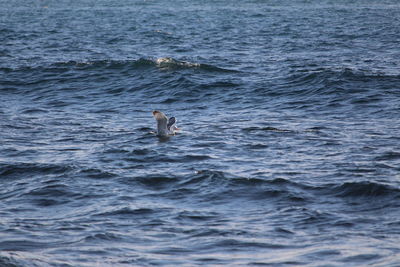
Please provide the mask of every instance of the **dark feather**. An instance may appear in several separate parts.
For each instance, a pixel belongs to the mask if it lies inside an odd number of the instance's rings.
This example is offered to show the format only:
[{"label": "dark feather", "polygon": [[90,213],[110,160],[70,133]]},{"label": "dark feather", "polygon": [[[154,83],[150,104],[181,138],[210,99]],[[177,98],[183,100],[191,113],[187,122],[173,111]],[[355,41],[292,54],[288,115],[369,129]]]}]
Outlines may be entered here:
[{"label": "dark feather", "polygon": [[175,117],[170,117],[172,118],[169,118],[167,125],[167,129],[170,130],[171,126],[173,126],[176,122],[176,121]]}]

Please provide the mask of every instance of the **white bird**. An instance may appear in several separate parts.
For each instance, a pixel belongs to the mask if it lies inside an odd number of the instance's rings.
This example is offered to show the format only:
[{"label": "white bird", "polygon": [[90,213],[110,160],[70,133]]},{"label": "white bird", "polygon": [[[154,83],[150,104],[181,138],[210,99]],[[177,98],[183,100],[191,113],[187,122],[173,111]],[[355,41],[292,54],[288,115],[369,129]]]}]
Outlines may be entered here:
[{"label": "white bird", "polygon": [[176,132],[180,130],[176,125],[177,121],[175,117],[168,118],[164,113],[156,110],[152,112],[152,113],[157,122],[157,134],[158,136],[162,136],[175,135]]}]

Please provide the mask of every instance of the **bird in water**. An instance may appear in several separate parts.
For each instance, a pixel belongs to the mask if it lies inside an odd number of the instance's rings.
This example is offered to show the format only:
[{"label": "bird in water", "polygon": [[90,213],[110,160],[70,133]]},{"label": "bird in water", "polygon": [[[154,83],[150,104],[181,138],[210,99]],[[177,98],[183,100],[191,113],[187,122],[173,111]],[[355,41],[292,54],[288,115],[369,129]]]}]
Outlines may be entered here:
[{"label": "bird in water", "polygon": [[157,122],[157,136],[159,136],[163,137],[171,135],[175,135],[176,132],[180,130],[176,125],[177,121],[175,117],[168,118],[164,113],[156,110],[152,112],[152,113]]}]

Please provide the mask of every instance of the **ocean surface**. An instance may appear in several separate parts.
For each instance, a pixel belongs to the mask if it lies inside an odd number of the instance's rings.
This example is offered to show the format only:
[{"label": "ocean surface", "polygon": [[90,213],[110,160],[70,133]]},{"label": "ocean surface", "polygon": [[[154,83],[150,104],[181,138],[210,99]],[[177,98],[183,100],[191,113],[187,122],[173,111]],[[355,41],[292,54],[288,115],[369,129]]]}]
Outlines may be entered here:
[{"label": "ocean surface", "polygon": [[[373,1],[287,0],[210,1],[108,0],[52,1],[0,0],[0,266],[263,266],[400,266],[400,3],[396,0]],[[181,132],[169,138],[158,138],[154,133],[156,123],[151,114],[154,109],[177,118]]]}]

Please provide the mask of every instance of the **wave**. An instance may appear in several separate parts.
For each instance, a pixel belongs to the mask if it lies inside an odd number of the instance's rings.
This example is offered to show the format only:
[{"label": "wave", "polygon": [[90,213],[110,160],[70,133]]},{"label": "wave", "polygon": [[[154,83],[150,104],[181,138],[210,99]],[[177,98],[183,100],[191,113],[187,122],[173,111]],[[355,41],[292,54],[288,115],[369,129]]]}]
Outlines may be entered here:
[{"label": "wave", "polygon": [[[310,187],[300,184],[282,178],[278,178],[270,180],[259,178],[252,178],[238,177],[227,172],[208,170],[200,170],[193,174],[183,176],[165,175],[152,175],[135,177],[129,180],[150,191],[150,195],[157,190],[157,196],[161,195],[167,198],[175,199],[180,198],[186,198],[190,197],[192,200],[198,197],[208,199],[212,201],[239,199],[246,199],[254,201],[261,201],[265,199],[283,199],[294,202],[305,201],[307,197],[298,195],[296,192],[300,190],[308,190]],[[125,179],[123,182],[126,183]]]},{"label": "wave", "polygon": [[61,174],[72,170],[73,168],[69,166],[65,165],[50,164],[32,163],[26,163],[23,162],[19,163],[9,163],[11,164],[3,163],[0,164],[0,179],[9,178],[22,178],[23,176],[30,175],[28,176],[36,175],[59,174]]},{"label": "wave", "polygon": [[366,197],[370,198],[377,197],[389,197],[400,198],[400,189],[392,187],[388,185],[372,182],[347,182],[340,185],[333,186],[331,190],[332,194],[336,196],[343,197]]},{"label": "wave", "polygon": [[[168,57],[160,58],[142,58],[131,60],[119,60],[71,61],[53,63],[48,65],[32,66],[17,68],[0,68],[0,83],[8,93],[21,92],[31,96],[36,100],[42,100],[47,98],[52,101],[58,100],[50,106],[60,107],[78,103],[77,98],[93,97],[100,98],[105,94],[118,96],[135,92],[142,92],[136,96],[145,104],[157,102],[161,104],[186,103],[202,103],[216,100],[228,105],[236,105],[244,102],[252,106],[268,101],[269,106],[287,107],[297,109],[320,109],[321,105],[331,108],[359,106],[366,107],[370,104],[379,104],[388,99],[390,104],[396,105],[391,97],[397,93],[395,89],[400,81],[400,76],[370,73],[346,69],[342,70],[326,69],[294,71],[283,77],[249,80],[241,75],[236,71],[202,63],[180,60]],[[72,96],[69,102],[60,102],[58,98],[68,99]],[[114,111],[108,107],[98,110],[110,112]],[[281,129],[263,129],[271,131],[286,131]],[[369,112],[374,112],[377,108],[372,108]],[[79,96],[73,94],[80,91]]]},{"label": "wave", "polygon": [[80,171],[81,172],[79,173],[88,178],[95,179],[106,179],[116,177],[116,174],[109,172],[108,172],[93,168],[89,168],[91,169],[84,169]]},{"label": "wave", "polygon": [[243,128],[242,131],[249,132],[278,132],[287,133],[291,133],[294,131],[284,129],[280,129],[273,127],[245,127],[247,128]]},{"label": "wave", "polygon": [[[291,109],[302,110],[323,111],[327,110],[330,114],[332,110],[343,109],[349,110],[355,107],[364,109],[368,112],[390,112],[398,106],[394,99],[398,99],[398,85],[400,82],[400,75],[385,73],[377,73],[370,71],[361,71],[349,69],[345,69],[339,70],[326,68],[315,70],[309,69],[302,71],[298,71],[290,72],[279,77],[253,85],[252,95],[246,92],[248,97],[250,97],[253,103],[261,102],[261,97],[275,100],[267,102],[275,104],[280,108],[283,106]],[[383,105],[385,101],[384,110],[377,105]]]},{"label": "wave", "polygon": [[346,80],[363,81],[369,78],[374,79],[378,78],[387,79],[400,79],[400,74],[388,73],[371,70],[365,70],[346,68],[321,68],[317,69],[308,69],[293,71],[287,76],[286,80],[295,84],[303,82],[312,81],[316,82],[342,80]]},{"label": "wave", "polygon": [[227,172],[208,170],[201,170],[194,174],[182,176],[166,175],[153,175],[142,177],[135,177],[130,180],[148,190],[152,191],[171,199],[204,197],[212,201],[217,200],[247,199],[251,201],[263,201],[264,199],[294,202],[306,202],[322,194],[326,197],[341,198],[364,198],[364,197],[381,199],[386,197],[392,199],[400,198],[400,189],[382,183],[364,181],[360,182],[347,182],[339,184],[314,185],[297,182],[282,178],[269,179],[253,177],[242,177],[233,175]]},{"label": "wave", "polygon": [[[386,88],[398,88],[394,86],[400,82],[400,74],[394,74],[369,71],[345,68],[346,69],[331,69],[328,68],[324,69],[316,69],[318,70],[308,69],[289,72],[284,78],[278,78],[273,86],[274,90],[265,91],[265,93],[270,93],[276,95],[286,94],[284,95],[303,96],[308,97],[314,95],[330,95],[364,93],[369,90],[375,90],[378,94],[380,85],[384,84]],[[263,92],[264,88],[259,88],[258,91]]]},{"label": "wave", "polygon": [[93,215],[96,216],[107,216],[105,217],[112,216],[139,216],[152,215],[161,211],[161,210],[156,209],[158,210],[147,208],[139,208],[133,209],[129,207],[121,207],[123,208],[118,208],[108,211],[95,214]]},{"label": "wave", "polygon": [[14,68],[10,67],[0,67],[0,72],[6,73],[17,72],[45,71],[49,72],[58,73],[67,72],[71,70],[114,70],[125,71],[151,68],[155,68],[163,70],[190,69],[195,69],[212,72],[236,72],[238,71],[218,67],[213,65],[202,63],[184,61],[168,57],[162,57],[160,58],[142,58],[131,60],[102,60],[74,61],[56,62],[48,64],[27,66],[19,66]]},{"label": "wave", "polygon": [[[46,65],[20,67],[16,68],[0,68],[0,87],[3,92],[12,94],[19,93],[32,97],[36,100],[42,100],[57,101],[55,106],[60,107],[60,103],[65,106],[78,103],[77,98],[83,99],[88,96],[98,98],[108,95],[118,95],[140,91],[149,99],[155,100],[166,105],[177,101],[198,102],[207,92],[214,96],[214,88],[221,88],[228,90],[237,84],[220,82],[220,75],[229,74],[234,71],[207,64],[179,60],[171,58],[157,58],[153,59],[141,58],[136,60],[107,60],[85,61],[79,62],[75,61],[59,62]],[[200,75],[199,79],[192,79],[192,75]],[[71,100],[61,103],[60,98]],[[205,75],[214,77],[205,79]],[[160,90],[166,92],[160,95]],[[146,101],[142,97],[140,101]],[[75,93],[79,93],[78,97]]]},{"label": "wave", "polygon": [[392,151],[388,151],[379,156],[375,157],[375,160],[380,161],[384,161],[399,160],[400,158],[400,152]]},{"label": "wave", "polygon": [[[3,242],[5,247],[1,247],[2,244],[0,244],[0,248],[2,251],[0,254],[0,266],[5,267],[23,267],[30,266],[35,267],[44,266],[49,267],[51,266],[41,259],[38,259],[37,253],[28,253],[29,250],[33,250],[32,247],[28,247],[31,245],[34,247],[41,247],[38,245],[43,245],[42,243],[23,240],[24,241],[9,241]],[[9,245],[10,245],[10,249],[7,249]],[[19,242],[19,248],[17,242]]]}]

